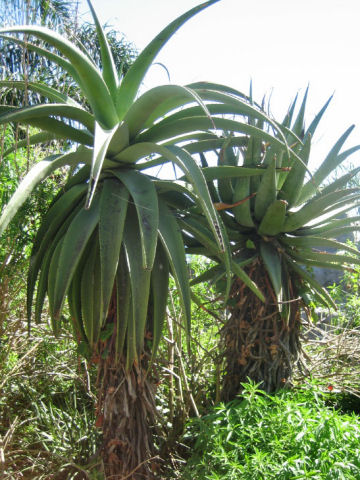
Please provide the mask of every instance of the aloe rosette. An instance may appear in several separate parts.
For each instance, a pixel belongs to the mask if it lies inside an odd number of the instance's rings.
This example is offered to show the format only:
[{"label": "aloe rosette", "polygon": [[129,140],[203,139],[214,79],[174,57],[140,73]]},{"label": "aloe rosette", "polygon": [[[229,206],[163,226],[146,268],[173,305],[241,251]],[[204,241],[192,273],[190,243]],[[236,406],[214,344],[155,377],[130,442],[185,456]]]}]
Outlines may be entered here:
[{"label": "aloe rosette", "polygon": [[[313,267],[343,270],[360,262],[358,250],[337,239],[343,235],[359,229],[359,217],[354,213],[360,204],[360,188],[348,186],[351,179],[359,173],[360,168],[355,168],[333,180],[331,175],[348,157],[360,150],[360,145],[344,150],[344,145],[354,127],[347,129],[312,173],[308,170],[312,138],[330,100],[324,106],[308,127],[304,128],[304,120],[307,92],[295,116],[296,98],[283,122],[278,124],[286,138],[287,147],[270,144],[267,139],[268,125],[250,115],[247,119],[252,126],[264,130],[263,140],[247,134],[243,144],[233,149],[231,130],[221,148],[217,150],[218,162],[225,169],[238,170],[238,177],[213,180],[206,156],[202,155],[203,169],[213,200],[226,227],[232,250],[232,270],[235,275],[228,304],[230,319],[221,333],[225,357],[223,393],[224,399],[232,398],[249,376],[269,391],[273,391],[290,381],[293,363],[298,359],[300,350],[300,311],[314,299],[326,308],[335,307],[333,300],[326,289],[318,281],[312,271]],[[194,215],[183,220],[184,226],[195,236],[207,242],[208,252],[215,252],[215,238],[205,224],[203,216],[199,213],[197,222]],[[200,276],[194,283],[206,280],[217,282],[224,277],[224,268],[219,264]],[[194,241],[188,252],[204,253],[203,245]]]}]

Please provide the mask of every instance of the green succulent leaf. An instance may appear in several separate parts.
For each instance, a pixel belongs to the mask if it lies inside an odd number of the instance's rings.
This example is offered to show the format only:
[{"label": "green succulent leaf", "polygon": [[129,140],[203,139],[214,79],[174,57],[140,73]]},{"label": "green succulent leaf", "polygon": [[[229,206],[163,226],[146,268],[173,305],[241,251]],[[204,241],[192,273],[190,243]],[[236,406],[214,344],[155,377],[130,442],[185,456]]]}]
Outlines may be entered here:
[{"label": "green succulent leaf", "polygon": [[246,178],[252,176],[263,176],[266,170],[262,168],[249,168],[240,166],[236,166],[222,165],[223,166],[209,167],[202,168],[202,172],[207,182],[208,181],[212,181],[218,179]]},{"label": "green succulent leaf", "polygon": [[293,260],[288,256],[284,256],[290,269],[294,271],[304,281],[308,284],[310,288],[314,290],[317,294],[326,308],[332,308],[337,309],[336,305],[332,298],[324,287],[322,287],[320,283],[310,274],[303,268],[302,268]]},{"label": "green succulent leaf", "polygon": [[32,35],[44,41],[53,46],[63,54],[71,63],[81,81],[80,86],[84,93],[92,109],[97,120],[101,124],[104,129],[111,129],[118,121],[114,104],[109,91],[101,75],[95,66],[83,52],[73,44],[59,34],[44,27],[38,26],[22,26],[18,27],[13,27],[0,30],[0,33],[22,33]]},{"label": "green succulent leaf", "polygon": [[116,93],[117,87],[117,74],[115,65],[112,53],[104,31],[99,21],[95,11],[92,5],[90,0],[87,0],[96,28],[97,33],[97,37],[99,41],[101,54],[102,72],[104,81],[110,93],[113,98]]},{"label": "green succulent leaf", "polygon": [[87,256],[81,277],[81,314],[84,330],[90,346],[93,348],[96,344],[100,329],[100,312],[97,303],[97,297],[101,291],[98,284],[100,278],[95,276],[95,272],[98,252],[98,244],[95,240],[92,244]]},{"label": "green succulent leaf", "polygon": [[[233,199],[233,204],[242,201],[241,204],[237,206],[232,209],[234,215],[236,219],[239,224],[245,227],[254,227],[254,223],[251,210],[250,193],[250,179],[247,177],[243,178],[239,177],[235,184]],[[248,198],[247,202],[243,200]]]},{"label": "green succulent leaf", "polygon": [[273,203],[276,199],[277,193],[276,170],[276,157],[270,163],[262,177],[255,199],[255,204],[254,215],[257,220],[261,220],[264,216],[269,205]]},{"label": "green succulent leaf", "polygon": [[257,232],[261,235],[274,236],[278,235],[282,231],[285,219],[287,208],[287,202],[283,200],[276,200],[270,204],[265,213],[261,221]]},{"label": "green succulent leaf", "polygon": [[351,204],[354,206],[359,197],[358,190],[360,189],[354,188],[353,189],[349,189],[337,191],[324,195],[320,195],[313,198],[298,211],[289,215],[285,222],[283,230],[285,232],[290,232],[302,227],[319,216],[319,214],[328,214],[333,210],[335,210],[341,207],[346,203]]},{"label": "green succulent leaf", "polygon": [[120,253],[118,267],[116,275],[116,342],[115,346],[116,352],[116,359],[118,362],[124,353],[124,348],[128,334],[128,330],[129,320],[132,321],[132,310],[131,283],[124,249],[122,248]]},{"label": "green succulent leaf", "polygon": [[135,209],[130,206],[126,220],[124,232],[124,244],[131,286],[132,310],[131,328],[128,332],[127,367],[130,368],[134,361],[138,361],[143,347],[145,328],[148,310],[150,287],[151,270],[145,269],[144,270],[142,256],[138,254],[142,250],[139,228],[136,218]]},{"label": "green succulent leaf", "polygon": [[338,242],[337,241],[321,237],[311,236],[303,236],[297,237],[283,236],[280,240],[282,244],[288,245],[293,247],[306,248],[312,247],[314,248],[318,248],[320,247],[346,251],[355,255],[359,256],[360,254],[358,250],[344,243]]},{"label": "green succulent leaf", "polygon": [[71,106],[81,108],[81,105],[76,102],[75,100],[63,93],[45,84],[36,82],[30,82],[11,80],[0,80],[0,89],[5,88],[23,90],[32,91],[39,94],[52,102],[57,103],[61,103],[71,105]]},{"label": "green succulent leaf", "polygon": [[154,184],[149,178],[134,170],[114,170],[113,174],[125,185],[131,196],[135,205],[138,219],[141,242],[141,248],[138,253],[142,260],[143,268],[148,270],[152,269],[156,252],[157,238],[157,232],[159,220],[158,200],[156,190]]},{"label": "green succulent leaf", "polygon": [[13,107],[6,113],[0,114],[0,123],[2,124],[12,122],[19,122],[31,124],[43,118],[46,121],[51,120],[52,116],[62,117],[82,123],[89,131],[93,131],[94,127],[94,119],[92,115],[80,107],[61,103],[50,103],[48,104],[44,104],[25,107],[21,108]]},{"label": "green succulent leaf", "polygon": [[114,286],[122,242],[124,225],[127,211],[129,195],[125,187],[118,181],[114,179],[106,179],[103,183],[101,194],[100,207],[99,234],[101,269],[102,307],[101,318],[103,323],[106,318]]},{"label": "green succulent leaf", "polygon": [[219,0],[210,0],[195,7],[179,17],[171,23],[156,36],[137,58],[127,73],[118,90],[116,102],[117,112],[119,120],[123,120],[134,100],[138,92],[140,86],[150,66],[157,55],[162,48],[176,31],[189,19],[205,8],[217,2]]},{"label": "green succulent leaf", "polygon": [[339,155],[340,150],[354,128],[354,126],[349,127],[332,148],[327,156],[320,166],[313,175],[311,179],[303,186],[302,190],[297,202],[298,206],[303,203],[313,196],[323,181],[350,155],[360,148],[360,147],[355,147],[344,153]]},{"label": "green succulent leaf", "polygon": [[[26,124],[42,129],[42,130],[54,135],[58,138],[62,138],[86,145],[93,145],[93,135],[86,129],[78,129],[73,127],[62,121],[55,118],[49,117],[50,112],[46,115],[41,115],[43,105],[40,106],[28,107],[21,109],[11,109],[0,115],[0,124],[4,124],[15,121],[21,121]],[[77,112],[81,110],[76,107],[60,105],[61,109],[71,110],[72,112]],[[89,121],[88,114],[83,115],[83,112],[79,112],[81,117],[86,117]],[[47,110],[47,106],[45,104],[45,110]],[[74,116],[78,116],[75,113]]]},{"label": "green succulent leaf", "polygon": [[56,277],[60,263],[60,256],[64,241],[64,237],[61,237],[58,242],[54,249],[50,260],[47,278],[48,283],[47,288],[49,303],[51,325],[54,335],[57,336],[60,331],[60,325],[61,319],[60,314],[55,316],[55,309],[56,281]]},{"label": "green succulent leaf", "polygon": [[95,127],[95,133],[93,154],[91,168],[90,178],[87,197],[86,202],[86,208],[89,208],[96,190],[97,184],[100,176],[107,151],[112,138],[117,129],[116,126],[110,130],[104,130],[99,123],[96,122]]},{"label": "green succulent leaf", "polygon": [[286,178],[281,188],[279,196],[282,199],[287,201],[289,205],[289,208],[296,204],[301,193],[303,187],[303,183],[306,173],[306,166],[309,160],[311,145],[311,137],[312,136],[308,135],[305,137],[305,141],[300,151],[298,154],[303,163],[300,162],[295,159],[292,163],[291,169]]},{"label": "green succulent leaf", "polygon": [[153,328],[152,359],[155,356],[162,336],[164,322],[166,315],[166,309],[168,296],[169,282],[169,275],[170,267],[166,252],[160,241],[157,247],[157,251],[151,277],[151,287],[153,306]]},{"label": "green succulent leaf", "polygon": [[260,253],[269,276],[275,292],[278,302],[281,302],[283,297],[282,292],[283,285],[282,276],[282,264],[280,255],[276,248],[268,242],[262,241],[260,243]]},{"label": "green succulent leaf", "polygon": [[[21,39],[3,34],[2,35],[0,29],[0,37],[13,43],[15,43],[31,51],[38,53],[39,55],[48,59],[68,72],[72,77],[80,86],[81,80],[78,75],[76,70],[70,61],[66,60],[65,58],[54,53],[53,52],[34,44],[28,41],[22,41]],[[3,31],[8,31],[7,29]]]},{"label": "green succulent leaf", "polygon": [[59,262],[52,287],[54,290],[52,306],[52,314],[55,319],[59,319],[67,292],[76,268],[79,262],[87,244],[91,236],[99,222],[100,207],[99,196],[96,196],[91,208],[87,210],[82,208],[72,221],[64,237],[61,251],[59,257]]},{"label": "green succulent leaf", "polygon": [[163,201],[159,198],[159,237],[167,256],[179,295],[186,331],[190,333],[191,317],[191,300],[184,245],[179,226],[172,212],[167,207]]},{"label": "green succulent leaf", "polygon": [[81,163],[88,163],[91,156],[91,151],[85,148],[80,148],[75,152],[68,153],[64,155],[52,155],[41,161],[34,166],[20,184],[18,188],[8,204],[5,208],[0,218],[0,235],[1,235],[21,206],[40,182],[54,171],[66,165],[75,166]]}]

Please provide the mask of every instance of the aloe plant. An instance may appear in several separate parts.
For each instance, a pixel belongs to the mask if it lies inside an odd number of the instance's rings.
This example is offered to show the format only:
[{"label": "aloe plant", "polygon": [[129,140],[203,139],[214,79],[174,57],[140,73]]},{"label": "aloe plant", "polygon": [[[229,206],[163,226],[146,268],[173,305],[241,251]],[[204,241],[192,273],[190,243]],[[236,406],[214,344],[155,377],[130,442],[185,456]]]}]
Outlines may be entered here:
[{"label": "aloe plant", "polygon": [[[260,383],[267,392],[273,391],[290,382],[293,364],[298,359],[301,350],[300,337],[300,311],[308,308],[313,300],[327,308],[336,307],[329,293],[316,279],[312,271],[313,267],[344,270],[360,262],[358,250],[338,241],[339,236],[359,229],[359,217],[351,214],[360,203],[360,189],[346,186],[360,170],[355,168],[333,181],[332,172],[360,148],[357,146],[341,151],[353,128],[346,130],[312,174],[308,171],[312,138],[330,100],[324,106],[307,129],[304,124],[307,91],[296,116],[294,112],[297,101],[293,102],[281,126],[291,152],[286,147],[270,145],[266,137],[268,129],[261,120],[248,116],[249,123],[265,132],[262,140],[248,135],[237,149],[232,148],[233,136],[228,132],[228,138],[217,152],[219,165],[226,169],[240,170],[239,178],[220,179],[215,183],[211,177],[206,157],[202,155],[204,175],[209,181],[209,188],[226,228],[233,254],[232,265],[234,276],[228,303],[229,320],[222,330],[222,347],[224,359],[223,398],[228,400],[236,395],[248,378]],[[214,238],[200,214],[196,222],[194,215],[183,220],[184,226],[194,235],[202,236],[202,240],[208,239],[208,252],[216,261]],[[211,280],[218,283],[224,275],[223,266],[217,265],[194,281]],[[204,253],[202,245],[194,243],[189,252]],[[254,282],[251,290],[244,282],[244,272]],[[254,174],[254,168],[263,170],[263,176]],[[253,104],[250,96],[248,102]]]},{"label": "aloe plant", "polygon": [[[53,138],[65,139],[73,145],[73,150],[55,154],[37,163],[24,179],[0,217],[0,235],[38,183],[58,169],[64,168],[68,176],[65,187],[58,193],[40,227],[33,248],[28,276],[28,323],[35,308],[35,321],[41,321],[44,302],[48,298],[52,329],[56,335],[61,330],[64,305],[68,304],[71,324],[81,352],[98,365],[99,375],[98,424],[103,430],[102,454],[107,476],[151,477],[150,457],[154,451],[148,426],[155,413],[152,368],[164,321],[169,275],[173,276],[177,285],[186,329],[190,328],[190,291],[187,273],[184,242],[203,241],[201,236],[189,236],[182,223],[185,214],[194,208],[202,215],[214,241],[214,252],[229,274],[231,266],[231,254],[226,230],[211,198],[204,174],[191,155],[208,151],[223,143],[222,130],[230,128],[240,134],[233,144],[243,143],[243,133],[262,138],[263,132],[241,120],[238,115],[252,115],[268,124],[277,134],[267,136],[271,146],[285,148],[286,140],[280,128],[258,109],[250,105],[230,89],[218,85],[202,83],[186,86],[168,85],[157,87],[139,95],[143,78],[160,49],[186,20],[218,0],[210,0],[192,9],[167,26],[142,52],[125,75],[117,72],[106,38],[90,2],[101,50],[101,71],[85,52],[52,31],[38,26],[13,27],[0,32],[3,39],[23,45],[18,33],[27,35],[26,47],[68,72],[82,92],[86,106],[79,105],[73,98],[37,81],[14,83],[13,87],[40,93],[45,103],[22,108],[0,105],[0,123],[19,122],[33,126],[36,132],[25,142],[18,142],[17,147],[45,142]],[[183,180],[172,182],[153,178],[147,169],[170,162],[184,173]],[[215,178],[230,174],[215,166],[208,174]],[[44,40],[49,49],[32,42],[32,38]],[[253,282],[241,271],[251,287]]]}]

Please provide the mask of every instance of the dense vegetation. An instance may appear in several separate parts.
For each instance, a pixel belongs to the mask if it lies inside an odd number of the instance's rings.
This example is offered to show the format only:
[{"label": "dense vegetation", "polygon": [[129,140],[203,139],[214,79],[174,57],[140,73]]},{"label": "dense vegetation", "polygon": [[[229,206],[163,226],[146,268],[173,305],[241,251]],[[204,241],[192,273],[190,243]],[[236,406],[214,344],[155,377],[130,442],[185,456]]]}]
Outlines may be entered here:
[{"label": "dense vegetation", "polygon": [[[84,30],[85,39],[95,38],[92,63],[79,42],[71,43],[43,27],[21,26],[4,30],[2,48],[10,57],[12,81],[3,76],[0,121],[2,128],[0,248],[0,359],[1,381],[0,472],[5,479],[200,478],[282,478],[359,478],[359,337],[358,295],[359,255],[356,246],[336,239],[358,229],[358,216],[352,211],[359,206],[358,167],[339,174],[337,168],[360,147],[341,150],[353,127],[347,129],[311,177],[308,170],[311,140],[328,102],[306,129],[306,93],[298,111],[294,99],[283,122],[276,122],[249,96],[226,86],[203,82],[184,87],[173,85],[158,87],[138,97],[141,81],[159,49],[187,19],[217,0],[212,0],[184,14],[163,30],[136,59],[110,32],[106,36],[90,4],[95,26]],[[347,271],[339,283],[326,290],[314,277],[313,266]],[[14,35],[20,32],[34,38],[25,47],[46,62],[32,71],[32,80],[24,72],[24,42]],[[176,181],[154,178],[146,169],[172,162],[185,176]],[[47,25],[48,3],[32,2],[36,13],[39,6],[41,25]],[[70,33],[66,8],[58,31]],[[329,320],[321,316],[337,305],[340,311]],[[209,166],[208,152],[217,154],[218,166]],[[67,2],[50,2],[53,8],[65,8]],[[51,64],[52,81],[43,80]],[[119,72],[118,63],[124,56],[125,68]]]}]

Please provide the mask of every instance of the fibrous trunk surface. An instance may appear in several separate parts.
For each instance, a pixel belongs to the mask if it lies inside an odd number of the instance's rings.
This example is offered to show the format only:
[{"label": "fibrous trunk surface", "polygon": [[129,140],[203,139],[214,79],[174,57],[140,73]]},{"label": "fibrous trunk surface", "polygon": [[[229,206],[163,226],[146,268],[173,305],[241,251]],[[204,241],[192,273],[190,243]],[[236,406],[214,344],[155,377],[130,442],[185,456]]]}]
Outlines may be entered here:
[{"label": "fibrous trunk surface", "polygon": [[100,426],[103,432],[103,442],[101,454],[105,472],[106,479],[117,480],[140,480],[153,478],[158,465],[154,461],[154,449],[151,428],[154,424],[155,412],[155,384],[148,378],[144,359],[133,365],[130,369],[126,368],[125,358],[116,358],[115,347],[115,333],[103,346],[103,354],[99,360],[98,381],[99,388],[97,412]]},{"label": "fibrous trunk surface", "polygon": [[278,303],[264,266],[259,260],[248,268],[247,273],[260,288],[266,299],[265,304],[237,278],[233,282],[231,296],[230,318],[221,331],[221,346],[224,364],[224,371],[222,385],[222,400],[229,401],[241,392],[241,383],[251,380],[260,384],[259,388],[267,392],[273,392],[286,385],[290,380],[294,363],[298,360],[301,351],[300,338],[300,300],[296,299],[293,284],[290,277],[288,286],[291,299],[288,303],[288,315],[280,314],[281,307]]}]

